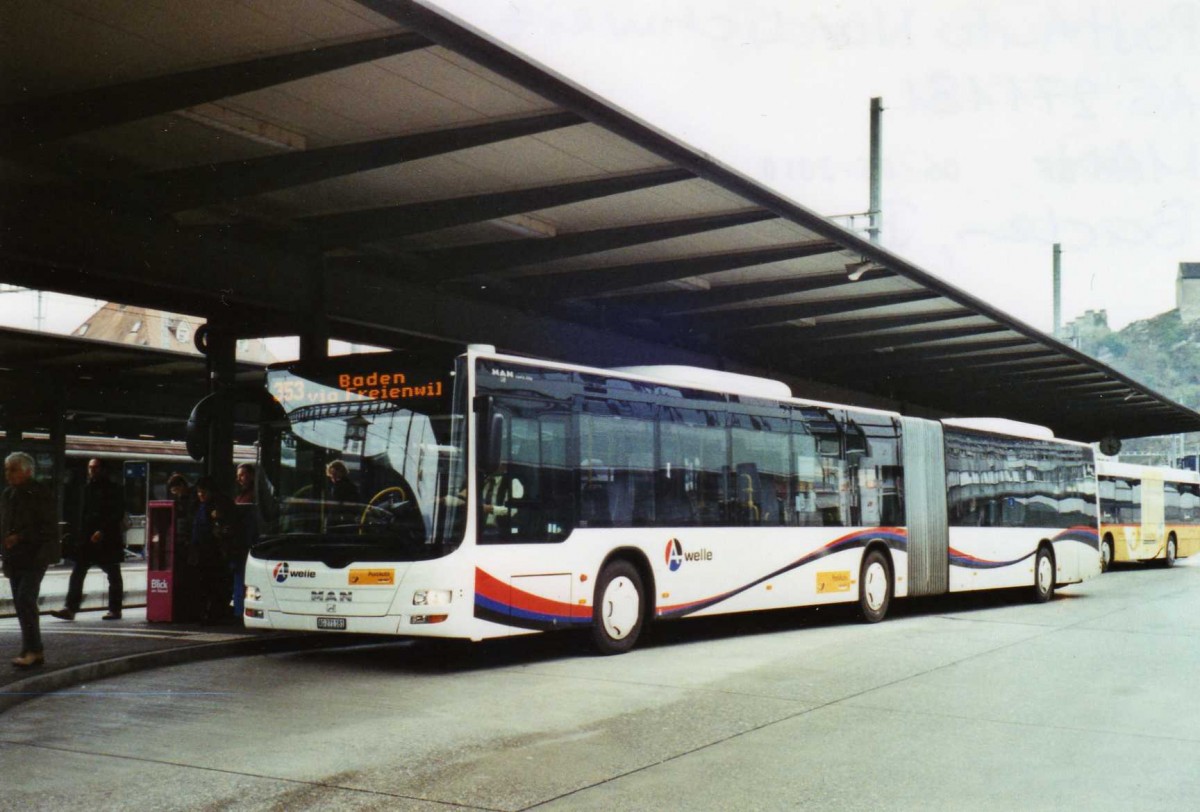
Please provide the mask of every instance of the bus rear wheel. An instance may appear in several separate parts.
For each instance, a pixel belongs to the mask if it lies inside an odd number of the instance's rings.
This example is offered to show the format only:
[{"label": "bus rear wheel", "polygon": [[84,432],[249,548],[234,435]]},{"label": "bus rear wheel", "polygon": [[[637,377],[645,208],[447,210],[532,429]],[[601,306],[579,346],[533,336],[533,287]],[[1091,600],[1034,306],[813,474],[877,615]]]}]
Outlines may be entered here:
[{"label": "bus rear wheel", "polygon": [[1053,555],[1047,547],[1039,547],[1035,561],[1033,598],[1036,603],[1043,603],[1049,601],[1053,595],[1055,583],[1055,569]]},{"label": "bus rear wheel", "polygon": [[872,550],[866,555],[861,566],[859,584],[859,607],[861,616],[865,622],[874,623],[883,620],[887,613],[890,604],[892,589],[892,580],[887,558],[878,550]]},{"label": "bus rear wheel", "polygon": [[629,561],[619,560],[611,563],[602,570],[595,589],[592,634],[593,643],[599,652],[606,655],[625,653],[633,648],[642,630],[645,603],[641,575]]},{"label": "bus rear wheel", "polygon": [[1168,538],[1163,565],[1166,568],[1170,568],[1175,565],[1177,557],[1177,541],[1173,534]]}]

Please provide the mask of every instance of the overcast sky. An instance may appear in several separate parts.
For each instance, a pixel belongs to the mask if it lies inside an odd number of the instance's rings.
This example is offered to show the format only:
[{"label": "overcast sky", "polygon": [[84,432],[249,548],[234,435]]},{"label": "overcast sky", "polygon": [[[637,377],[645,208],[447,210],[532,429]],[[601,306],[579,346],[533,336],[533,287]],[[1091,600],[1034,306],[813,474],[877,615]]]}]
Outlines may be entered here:
[{"label": "overcast sky", "polygon": [[[738,0],[436,0],[437,5],[645,120],[824,215],[866,210],[869,98],[881,95],[884,105],[883,242],[889,249],[1042,330],[1051,329],[1051,245],[1063,243],[1065,320],[1091,308],[1106,308],[1114,328],[1173,309],[1178,262],[1200,260],[1200,151],[1197,147],[1200,71],[1195,68],[1195,48],[1200,39],[1200,3],[1159,0],[1040,0],[1032,2],[973,0]],[[0,295],[7,322],[32,328],[35,304],[29,297]],[[48,307],[48,325],[66,331],[86,318],[90,302],[74,307],[55,302]]]},{"label": "overcast sky", "polygon": [[430,0],[635,115],[824,215],[862,212],[868,205],[869,99],[883,97],[883,244],[919,265],[1044,331],[1052,324],[1052,244],[1063,244],[1064,320],[1094,308],[1106,308],[1114,328],[1173,309],[1178,262],[1200,260],[1200,154],[1198,150],[1200,3],[1157,0],[1039,0],[1032,2],[973,0],[738,0],[504,0]]}]

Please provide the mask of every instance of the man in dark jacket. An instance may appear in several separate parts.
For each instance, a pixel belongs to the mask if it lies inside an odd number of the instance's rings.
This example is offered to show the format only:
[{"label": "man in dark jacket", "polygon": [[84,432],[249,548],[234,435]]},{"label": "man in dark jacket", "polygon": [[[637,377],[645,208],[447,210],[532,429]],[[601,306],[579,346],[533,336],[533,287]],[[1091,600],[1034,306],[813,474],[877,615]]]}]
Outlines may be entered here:
[{"label": "man in dark jacket", "polygon": [[48,567],[60,558],[59,542],[56,537],[54,510],[51,495],[45,487],[34,480],[34,459],[19,451],[5,458],[4,471],[8,486],[0,496],[0,553],[3,559],[3,572],[10,582],[22,635],[22,649],[20,655],[12,660],[13,667],[26,668],[45,662],[40,632],[38,602],[41,582]]},{"label": "man in dark jacket", "polygon": [[65,608],[51,613],[54,617],[72,621],[82,602],[83,586],[87,572],[94,563],[106,573],[108,580],[108,613],[103,616],[103,620],[118,620],[122,617],[123,595],[121,564],[124,558],[124,540],[122,527],[124,516],[123,494],[118,486],[107,479],[100,459],[93,459],[88,462],[86,483],[84,487],[75,564],[69,582]]}]

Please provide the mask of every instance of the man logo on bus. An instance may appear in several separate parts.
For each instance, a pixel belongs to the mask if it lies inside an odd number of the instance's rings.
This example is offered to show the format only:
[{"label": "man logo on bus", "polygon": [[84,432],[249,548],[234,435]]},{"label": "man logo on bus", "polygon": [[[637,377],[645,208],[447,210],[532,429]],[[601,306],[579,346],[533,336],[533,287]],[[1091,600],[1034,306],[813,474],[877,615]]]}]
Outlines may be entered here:
[{"label": "man logo on bus", "polygon": [[280,562],[274,567],[273,574],[274,580],[278,583],[282,583],[287,580],[289,573],[289,566],[287,562]]},{"label": "man logo on bus", "polygon": [[679,540],[675,538],[668,540],[665,551],[665,559],[669,569],[672,572],[679,570],[684,560],[682,546]]}]

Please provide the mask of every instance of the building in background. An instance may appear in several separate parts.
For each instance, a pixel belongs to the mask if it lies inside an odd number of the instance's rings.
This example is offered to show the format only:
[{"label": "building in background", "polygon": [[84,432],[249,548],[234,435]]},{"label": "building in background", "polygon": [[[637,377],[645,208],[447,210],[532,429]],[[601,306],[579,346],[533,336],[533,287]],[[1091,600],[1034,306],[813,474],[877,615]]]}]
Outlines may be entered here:
[{"label": "building in background", "polygon": [[[194,342],[196,330],[205,322],[199,318],[115,303],[105,303],[71,334],[77,337],[199,354]],[[242,361],[267,364],[277,360],[263,339],[239,339],[237,343],[237,360]]]},{"label": "building in background", "polygon": [[1102,339],[1111,333],[1107,319],[1107,310],[1087,310],[1080,316],[1062,326],[1059,337],[1063,342],[1075,348],[1088,352]]},{"label": "building in background", "polygon": [[1200,262],[1180,262],[1179,267],[1176,290],[1177,304],[1181,321],[1186,325],[1200,320]]}]

